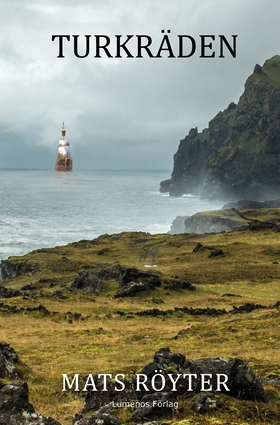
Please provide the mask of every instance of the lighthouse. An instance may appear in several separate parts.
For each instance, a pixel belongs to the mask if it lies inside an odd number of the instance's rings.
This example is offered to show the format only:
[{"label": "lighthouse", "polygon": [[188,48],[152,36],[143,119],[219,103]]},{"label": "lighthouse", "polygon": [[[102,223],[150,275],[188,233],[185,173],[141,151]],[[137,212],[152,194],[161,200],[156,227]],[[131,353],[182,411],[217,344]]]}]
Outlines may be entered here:
[{"label": "lighthouse", "polygon": [[71,157],[70,154],[70,148],[68,140],[65,139],[66,133],[66,129],[63,121],[61,131],[62,135],[62,139],[60,140],[59,141],[57,157],[55,164],[55,170],[58,171],[71,171],[73,166],[73,162]]}]

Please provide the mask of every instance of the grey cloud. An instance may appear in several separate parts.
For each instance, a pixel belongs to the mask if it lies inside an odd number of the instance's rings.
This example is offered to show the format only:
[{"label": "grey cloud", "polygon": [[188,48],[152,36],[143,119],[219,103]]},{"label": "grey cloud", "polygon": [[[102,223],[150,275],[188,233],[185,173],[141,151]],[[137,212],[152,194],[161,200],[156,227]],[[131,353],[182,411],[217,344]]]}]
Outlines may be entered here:
[{"label": "grey cloud", "polygon": [[[26,156],[25,165],[31,167],[35,163],[44,168],[52,168],[62,121],[66,122],[74,162],[78,167],[119,168],[147,168],[160,169],[172,167],[172,157],[181,139],[196,125],[201,131],[219,110],[225,109],[231,101],[237,102],[246,80],[257,62],[261,64],[272,55],[279,53],[279,22],[280,6],[278,1],[237,0],[231,3],[220,0],[199,1],[195,0],[170,2],[160,0],[138,2],[129,0],[113,1],[41,1],[29,0],[13,1],[3,0],[1,7],[0,59],[1,71],[0,127],[1,167],[17,165],[13,152],[20,152],[21,158]],[[92,55],[84,59],[74,58],[72,43],[65,43],[66,59],[57,59],[57,42],[51,42],[51,34],[80,34],[82,39],[83,34],[109,34],[113,40],[114,34],[149,34],[156,43],[161,41],[161,29],[170,29],[172,42],[177,39],[177,34],[189,34],[196,37],[199,45],[199,34],[238,34],[237,58],[213,59],[200,59],[198,52],[193,58],[131,59],[97,59]]]}]

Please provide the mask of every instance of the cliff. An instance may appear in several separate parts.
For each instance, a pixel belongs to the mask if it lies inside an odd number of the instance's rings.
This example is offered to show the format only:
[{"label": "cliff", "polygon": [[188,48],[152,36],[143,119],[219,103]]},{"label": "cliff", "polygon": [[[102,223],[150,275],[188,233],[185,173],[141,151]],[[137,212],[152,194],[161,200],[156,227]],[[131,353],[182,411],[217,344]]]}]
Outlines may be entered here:
[{"label": "cliff", "polygon": [[238,104],[231,103],[225,111],[219,112],[209,123],[209,127],[200,132],[192,128],[188,135],[180,142],[178,150],[174,156],[174,166],[171,179],[161,182],[161,192],[168,192],[172,196],[180,196],[186,193],[190,193],[200,196],[205,199],[237,199],[248,198],[256,200],[261,200],[277,198],[280,194],[280,56],[275,56],[265,62],[264,66],[256,65],[253,74],[246,80],[244,92],[240,98]]}]

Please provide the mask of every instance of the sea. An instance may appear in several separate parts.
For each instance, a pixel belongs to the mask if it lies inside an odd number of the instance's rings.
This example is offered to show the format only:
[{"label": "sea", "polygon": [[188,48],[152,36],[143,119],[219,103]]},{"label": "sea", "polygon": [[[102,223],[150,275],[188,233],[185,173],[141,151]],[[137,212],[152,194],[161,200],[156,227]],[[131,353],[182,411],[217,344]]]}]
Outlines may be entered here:
[{"label": "sea", "polygon": [[125,231],[139,231],[148,232],[152,234],[169,232],[172,223],[176,216],[188,216],[200,211],[218,209],[222,207],[222,203],[217,201],[213,202],[202,200],[192,194],[188,194],[181,197],[173,197],[159,192],[159,182],[170,177],[170,171],[74,171],[62,173],[50,170],[0,170],[0,260],[4,260],[11,256],[24,255],[33,250],[45,247],[53,247],[84,239],[91,240],[103,234],[113,234]]}]

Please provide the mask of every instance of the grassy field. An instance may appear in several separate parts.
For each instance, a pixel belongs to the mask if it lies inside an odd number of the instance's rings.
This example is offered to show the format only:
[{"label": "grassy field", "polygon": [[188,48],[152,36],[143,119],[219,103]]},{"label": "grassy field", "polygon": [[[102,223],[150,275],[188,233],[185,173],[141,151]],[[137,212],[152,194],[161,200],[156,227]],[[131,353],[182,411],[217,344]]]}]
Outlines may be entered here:
[{"label": "grassy field", "polygon": [[[73,392],[62,393],[62,373],[87,375],[91,373],[135,373],[152,360],[156,350],[167,346],[174,352],[179,352],[191,359],[206,357],[239,357],[247,361],[257,376],[274,377],[280,374],[280,312],[279,308],[261,308],[248,313],[224,314],[220,316],[190,315],[180,311],[174,312],[175,307],[208,307],[230,311],[236,306],[253,303],[272,307],[280,298],[280,234],[270,229],[256,231],[243,231],[204,235],[188,234],[172,235],[162,234],[154,235],[138,232],[102,236],[92,241],[81,241],[66,246],[37,250],[23,257],[12,257],[8,260],[14,264],[21,264],[22,275],[3,283],[6,288],[20,289],[30,284],[29,295],[0,300],[5,304],[16,308],[14,314],[2,307],[0,311],[0,341],[10,344],[30,369],[26,376],[30,392],[30,400],[37,412],[54,418],[66,425],[71,424],[74,416],[85,404],[81,395]],[[180,403],[180,416],[164,423],[176,423],[180,425],[209,424],[280,424],[280,388],[270,385],[265,388],[272,403],[268,405],[238,400],[222,395],[223,408],[209,415],[199,415],[192,412],[190,399]],[[162,285],[151,292],[142,292],[132,298],[112,299],[118,288],[118,281],[106,281],[107,291],[96,295],[67,290],[81,269],[90,269],[96,272],[112,264],[116,264],[161,272]],[[164,289],[164,281],[176,276],[195,285],[196,291],[183,290],[175,291]],[[164,317],[138,316],[134,313],[154,308],[174,311]],[[209,258],[212,249],[222,249],[222,255]],[[50,314],[30,309],[42,304]],[[122,420],[131,422],[131,412],[125,411]],[[197,252],[192,252],[198,242],[204,247]],[[55,291],[61,291],[64,298],[54,296]]]}]

